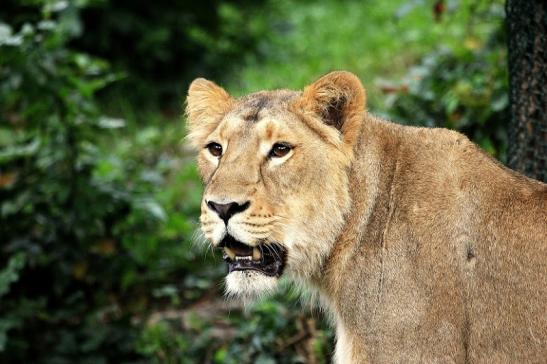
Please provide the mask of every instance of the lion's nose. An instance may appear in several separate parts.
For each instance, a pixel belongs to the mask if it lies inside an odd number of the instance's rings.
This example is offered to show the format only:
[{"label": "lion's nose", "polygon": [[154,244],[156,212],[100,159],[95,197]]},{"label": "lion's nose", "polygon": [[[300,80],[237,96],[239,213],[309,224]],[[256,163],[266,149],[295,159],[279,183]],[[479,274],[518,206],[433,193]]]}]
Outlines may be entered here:
[{"label": "lion's nose", "polygon": [[228,224],[228,220],[234,215],[238,213],[242,212],[248,208],[251,203],[248,201],[242,204],[234,202],[223,204],[211,201],[207,201],[207,206],[212,210],[217,213],[219,217],[223,220],[225,224]]}]

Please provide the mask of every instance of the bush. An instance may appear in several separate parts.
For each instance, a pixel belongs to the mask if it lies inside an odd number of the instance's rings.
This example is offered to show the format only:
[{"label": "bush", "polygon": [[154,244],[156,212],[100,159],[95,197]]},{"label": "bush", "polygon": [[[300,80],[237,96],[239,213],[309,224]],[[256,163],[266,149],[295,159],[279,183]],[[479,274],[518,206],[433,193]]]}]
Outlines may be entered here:
[{"label": "bush", "polygon": [[218,297],[209,296],[210,300],[203,301],[198,305],[180,310],[165,310],[152,316],[139,341],[139,351],[149,357],[149,362],[158,363],[180,363],[184,364],[199,363],[231,364],[242,363],[329,363],[332,355],[334,339],[329,329],[308,310],[296,307],[295,302],[298,298],[293,294],[280,294],[270,299],[262,301],[249,310],[243,310],[238,302],[227,302]]},{"label": "bush", "polygon": [[7,23],[0,23],[0,166],[1,265],[6,267],[0,274],[0,293],[3,297],[0,313],[0,362],[62,363],[77,362],[116,362],[138,358],[133,343],[137,333],[131,321],[134,311],[125,307],[133,305],[131,286],[121,281],[131,269],[136,270],[140,267],[130,244],[126,244],[120,233],[137,216],[150,222],[145,226],[134,226],[132,230],[144,232],[156,225],[162,211],[147,192],[148,181],[133,178],[130,168],[122,167],[116,179],[105,168],[106,160],[116,160],[115,156],[107,156],[97,148],[99,138],[110,129],[123,126],[123,121],[102,116],[94,99],[95,93],[116,79],[105,62],[66,47],[74,32],[70,6],[53,9],[46,4],[43,9],[42,19],[33,24],[27,22],[15,33]]},{"label": "bush", "polygon": [[507,137],[507,127],[509,120],[507,58],[503,23],[504,13],[500,3],[493,3],[476,10],[475,17],[489,19],[490,25],[485,42],[472,34],[467,34],[461,47],[446,48],[442,47],[424,57],[417,66],[412,67],[399,85],[385,85],[384,90],[389,95],[386,100],[390,116],[395,119],[408,123],[455,129],[467,135],[489,153],[502,161],[506,161]]},{"label": "bush", "polygon": [[[46,0],[28,1],[4,0],[0,12],[0,18],[8,19],[13,27],[18,28],[26,22],[40,21],[42,10],[50,11],[63,10],[57,14],[65,19],[64,24],[72,32],[67,47],[107,60],[115,71],[124,76],[119,81],[100,91],[102,101],[107,103],[113,99],[122,98],[148,108],[177,109],[187,84],[198,74],[219,80],[224,78],[236,64],[257,51],[258,41],[268,33],[269,25],[261,13],[260,6],[265,0],[249,2],[238,0],[219,1],[213,0],[171,1],[167,0],[145,1],[117,0],[88,0],[73,2],[62,0]],[[270,7],[268,11],[272,12],[275,8]]]},{"label": "bush", "polygon": [[257,41],[265,35],[267,28],[261,17],[255,16],[262,1],[248,2],[233,0],[221,2],[216,0],[196,1],[175,1],[163,0],[134,2],[136,1],[104,1],[96,2],[85,8],[81,14],[83,33],[71,43],[75,47],[110,61],[115,69],[126,72],[127,78],[116,84],[108,96],[126,97],[135,102],[152,106],[159,105],[179,104],[188,81],[196,75],[206,75],[211,78],[222,79],[234,64],[233,60],[242,60],[246,55],[255,52]]}]

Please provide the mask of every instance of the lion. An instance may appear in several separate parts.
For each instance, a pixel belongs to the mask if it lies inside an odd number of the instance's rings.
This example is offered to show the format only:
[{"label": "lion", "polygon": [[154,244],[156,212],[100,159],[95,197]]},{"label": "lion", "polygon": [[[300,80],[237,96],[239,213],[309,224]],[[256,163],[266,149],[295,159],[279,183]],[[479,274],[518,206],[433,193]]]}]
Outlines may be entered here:
[{"label": "lion", "polygon": [[282,276],[315,293],[337,328],[334,363],[546,363],[547,351],[547,185],[524,176],[503,166],[458,132],[443,129],[405,126],[383,120],[366,112],[366,93],[359,79],[351,73],[339,71],[325,75],[300,91],[281,90],[261,91],[235,99],[212,81],[199,78],[191,83],[187,96],[188,142],[198,150],[197,165],[204,184],[200,221],[203,234],[212,245],[222,250],[228,267],[226,293],[247,300],[275,291]]}]

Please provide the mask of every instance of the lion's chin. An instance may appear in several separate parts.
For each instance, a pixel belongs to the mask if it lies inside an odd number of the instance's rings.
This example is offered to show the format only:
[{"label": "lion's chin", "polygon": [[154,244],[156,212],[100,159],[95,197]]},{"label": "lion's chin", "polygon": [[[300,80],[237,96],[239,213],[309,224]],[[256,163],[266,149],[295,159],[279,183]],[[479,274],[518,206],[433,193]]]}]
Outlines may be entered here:
[{"label": "lion's chin", "polygon": [[250,270],[243,271],[231,271],[226,277],[226,294],[231,297],[243,300],[245,303],[254,301],[264,296],[272,294],[276,289],[279,279],[276,277],[268,276],[259,272]]}]

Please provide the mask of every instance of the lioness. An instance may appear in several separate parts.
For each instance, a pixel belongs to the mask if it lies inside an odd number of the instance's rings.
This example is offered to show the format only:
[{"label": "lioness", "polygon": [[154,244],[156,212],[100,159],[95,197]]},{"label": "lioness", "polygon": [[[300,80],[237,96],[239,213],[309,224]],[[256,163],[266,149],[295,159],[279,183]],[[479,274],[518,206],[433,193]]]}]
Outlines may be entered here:
[{"label": "lioness", "polygon": [[201,209],[201,230],[214,247],[222,247],[228,267],[227,293],[247,299],[273,291],[282,275],[317,293],[320,303],[331,313],[336,325],[335,363],[546,363],[547,355],[547,185],[525,177],[502,166],[459,133],[448,130],[402,126],[379,119],[365,111],[365,91],[357,77],[347,72],[332,72],[306,87],[303,92],[284,90],[257,92],[236,100],[216,84],[199,78],[190,85],[187,101],[189,140],[199,151],[198,165],[205,187]]}]

